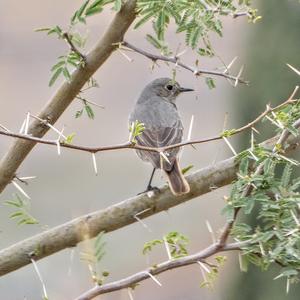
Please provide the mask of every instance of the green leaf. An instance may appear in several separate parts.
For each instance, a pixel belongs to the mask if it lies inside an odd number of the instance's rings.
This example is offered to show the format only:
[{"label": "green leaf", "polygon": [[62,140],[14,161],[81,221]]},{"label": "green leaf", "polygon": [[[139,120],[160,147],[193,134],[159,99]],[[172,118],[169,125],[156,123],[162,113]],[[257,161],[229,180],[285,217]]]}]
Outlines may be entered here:
[{"label": "green leaf", "polygon": [[49,86],[51,87],[55,82],[63,71],[64,68],[61,67],[57,69],[56,70],[52,76],[49,82]]},{"label": "green leaf", "polygon": [[182,169],[181,171],[183,175],[189,172],[189,170],[190,170],[195,166],[191,165],[188,165],[188,166]]},{"label": "green leaf", "polygon": [[88,116],[90,119],[94,119],[95,116],[93,111],[91,107],[90,107],[87,103],[84,107]]},{"label": "green leaf", "polygon": [[163,240],[161,240],[155,239],[157,240],[153,240],[145,243],[143,248],[142,253],[145,254],[148,252],[152,251],[152,248],[157,245],[162,244],[163,244]]},{"label": "green leaf", "polygon": [[15,212],[10,214],[9,217],[9,218],[13,219],[12,218],[18,217],[23,215],[23,212],[21,211],[17,211]]},{"label": "green leaf", "polygon": [[122,0],[115,0],[114,5],[114,10],[117,12],[119,12],[122,6]]},{"label": "green leaf", "polygon": [[101,12],[102,12],[103,8],[100,6],[94,6],[96,7],[88,8],[85,14],[87,17],[90,16],[92,16]]},{"label": "green leaf", "polygon": [[81,117],[83,113],[83,109],[79,110],[78,110],[75,115],[75,118],[77,118]]},{"label": "green leaf", "polygon": [[67,67],[63,68],[62,72],[63,70],[63,74],[65,78],[69,83],[71,79],[71,76],[67,68],[65,68]]},{"label": "green leaf", "polygon": [[209,88],[210,89],[214,89],[216,87],[214,79],[210,77],[207,77],[205,80],[207,85]]},{"label": "green leaf", "polygon": [[65,65],[65,61],[61,60],[63,61],[60,61],[54,65],[51,69],[51,71],[54,71],[59,68]]},{"label": "green leaf", "polygon": [[144,24],[150,19],[153,17],[153,13],[151,10],[151,12],[142,17],[139,21],[135,24],[134,29],[136,29],[143,25]]},{"label": "green leaf", "polygon": [[76,134],[74,133],[71,134],[66,137],[65,143],[68,144],[72,144],[74,138]]}]

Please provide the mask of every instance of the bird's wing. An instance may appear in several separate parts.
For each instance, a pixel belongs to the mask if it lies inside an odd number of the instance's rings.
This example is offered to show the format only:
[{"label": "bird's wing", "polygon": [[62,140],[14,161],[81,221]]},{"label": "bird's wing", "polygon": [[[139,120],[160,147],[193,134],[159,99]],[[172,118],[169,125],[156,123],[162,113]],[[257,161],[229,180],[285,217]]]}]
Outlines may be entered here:
[{"label": "bird's wing", "polygon": [[[149,147],[154,147],[158,148],[175,144],[180,143],[182,139],[183,133],[183,129],[180,121],[178,120],[174,126],[170,127],[162,127],[146,128],[141,135],[137,137],[137,144]],[[171,170],[173,166],[174,162],[179,151],[179,148],[164,151],[164,154],[168,157],[168,161],[156,152],[146,151],[138,151],[138,155],[144,160],[151,162],[155,168],[161,168],[167,171]]]}]

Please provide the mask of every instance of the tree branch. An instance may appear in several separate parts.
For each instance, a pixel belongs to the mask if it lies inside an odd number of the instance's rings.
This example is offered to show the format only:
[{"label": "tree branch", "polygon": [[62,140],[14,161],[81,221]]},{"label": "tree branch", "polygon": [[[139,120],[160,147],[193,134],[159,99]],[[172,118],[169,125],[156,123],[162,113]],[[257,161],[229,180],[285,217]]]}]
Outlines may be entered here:
[{"label": "tree branch", "polygon": [[[98,235],[100,231],[110,232],[131,224],[137,221],[135,215],[143,211],[143,214],[139,214],[139,218],[142,219],[154,214],[161,212],[204,194],[209,192],[214,189],[224,186],[232,182],[236,177],[238,161],[233,157],[197,171],[187,176],[187,180],[190,186],[191,190],[188,194],[174,197],[166,185],[160,188],[160,192],[149,198],[147,194],[139,195],[128,199],[102,210],[79,217],[66,223],[17,243],[7,248],[0,251],[0,276],[9,273],[30,263],[30,256],[33,252],[36,261],[66,248],[74,246],[85,239],[87,235],[92,238]],[[289,136],[287,143],[289,146],[284,151],[289,152],[299,148],[300,137]],[[279,137],[274,137],[263,144],[264,147],[273,148]]]},{"label": "tree branch", "polygon": [[[106,151],[126,149],[143,150],[151,151],[160,153],[171,149],[189,145],[199,144],[218,140],[222,139],[227,134],[223,134],[216,136],[208,138],[203,139],[191,140],[186,141],[172,145],[167,146],[158,148],[144,146],[128,142],[122,144],[103,146],[92,147],[69,144],[64,142],[60,142],[60,146],[71,149],[93,153],[101,152]],[[293,99],[297,92],[299,88],[297,85],[296,87],[291,95],[287,100],[273,108],[269,105],[267,105],[266,110],[257,117],[252,121],[245,125],[239,128],[230,130],[231,131],[229,135],[232,136],[252,128],[268,114],[284,107],[284,106],[298,102],[300,100]],[[35,137],[24,134],[16,133],[11,132],[6,129],[4,130],[0,130],[0,135],[3,135],[22,139],[35,142],[36,143],[45,144],[55,146],[57,146],[57,140],[48,140]]]},{"label": "tree branch", "polygon": [[[86,62],[84,66],[78,69],[72,74],[70,82],[64,82],[52,98],[39,113],[38,117],[49,122],[53,125],[73,100],[87,81],[106,60],[116,48],[116,44],[122,41],[125,33],[135,18],[136,14],[135,10],[136,4],[136,0],[128,0],[123,4],[122,8],[116,15],[101,39],[86,57]],[[35,145],[36,141],[32,141],[17,139],[11,146],[0,162],[0,194],[6,186],[14,177],[17,169]],[[28,133],[39,138],[45,135],[49,128],[39,121],[35,120],[30,125]]]},{"label": "tree branch", "polygon": [[237,81],[240,83],[249,84],[249,82],[242,79],[238,77],[231,75],[226,72],[214,71],[202,69],[196,69],[181,62],[178,57],[171,57],[160,55],[156,55],[139,48],[126,41],[123,41],[120,45],[124,46],[129,49],[146,57],[155,62],[158,61],[163,61],[172,63],[177,65],[187,70],[192,72],[195,76],[205,75],[209,75],[223,77],[227,79],[231,80],[235,82]]},{"label": "tree branch", "polygon": [[219,243],[215,243],[197,253],[173,260],[169,260],[148,268],[144,270],[132,275],[122,279],[99,286],[96,286],[79,296],[74,300],[90,300],[94,298],[99,295],[119,290],[126,288],[132,288],[138,283],[144,280],[151,278],[151,275],[154,276],[167,271],[189,265],[194,264],[219,252],[235,250],[239,250],[241,246],[245,245],[245,243],[233,243],[219,247]]}]

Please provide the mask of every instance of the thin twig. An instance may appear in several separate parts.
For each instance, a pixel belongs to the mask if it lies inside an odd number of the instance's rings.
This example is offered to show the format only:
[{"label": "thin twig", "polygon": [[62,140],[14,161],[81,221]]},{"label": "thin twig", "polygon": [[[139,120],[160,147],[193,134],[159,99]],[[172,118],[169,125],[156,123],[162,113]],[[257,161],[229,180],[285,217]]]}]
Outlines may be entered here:
[{"label": "thin twig", "polygon": [[154,62],[160,61],[164,61],[172,63],[192,72],[195,76],[205,75],[218,76],[223,77],[229,79],[233,81],[237,81],[240,83],[248,84],[249,82],[237,77],[224,72],[216,71],[201,69],[196,69],[181,62],[180,62],[178,57],[170,57],[162,55],[156,55],[139,48],[126,41],[123,41],[120,45],[132,50],[148,58]]},{"label": "thin twig", "polygon": [[106,108],[105,107],[101,105],[90,100],[88,100],[78,95],[77,94],[76,99],[80,100],[84,102],[85,103],[83,104],[88,103],[102,109]]},{"label": "thin twig", "polygon": [[212,244],[203,250],[195,254],[172,260],[168,260],[147,269],[134,274],[125,278],[109,283],[100,286],[96,286],[92,288],[80,296],[75,299],[77,300],[90,300],[94,298],[99,295],[127,288],[134,287],[138,283],[145,280],[150,278],[151,274],[153,276],[173,269],[197,263],[200,261],[215,254],[224,251],[240,250],[241,246],[245,246],[245,242],[241,242],[237,243],[233,243],[219,247],[217,243]]},{"label": "thin twig", "polygon": [[67,42],[70,47],[71,51],[72,51],[77,54],[81,58],[84,63],[86,63],[86,58],[77,48],[72,41],[70,34],[66,32],[65,31],[62,35],[63,39]]}]

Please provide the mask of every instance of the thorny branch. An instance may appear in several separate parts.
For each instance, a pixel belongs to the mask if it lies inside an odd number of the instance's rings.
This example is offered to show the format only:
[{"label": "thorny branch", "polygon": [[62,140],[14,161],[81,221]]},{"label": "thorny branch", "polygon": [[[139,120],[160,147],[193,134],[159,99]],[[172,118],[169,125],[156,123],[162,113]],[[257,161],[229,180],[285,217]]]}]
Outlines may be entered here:
[{"label": "thorny branch", "polygon": [[206,75],[219,76],[231,80],[235,82],[238,81],[239,83],[248,84],[249,82],[242,79],[237,76],[230,75],[228,72],[214,71],[202,69],[197,69],[193,67],[187,65],[181,62],[178,56],[170,57],[162,55],[156,55],[139,48],[126,41],[123,41],[120,45],[132,50],[148,58],[154,62],[159,61],[163,61],[172,63],[177,65],[187,70],[192,72],[195,76]]},{"label": "thorny branch", "polygon": [[136,284],[151,277],[167,271],[170,270],[197,263],[198,262],[204,262],[203,260],[217,253],[225,251],[240,250],[241,247],[245,245],[245,243],[231,243],[226,245],[220,246],[219,243],[214,243],[201,251],[195,254],[176,259],[166,261],[127,277],[116,281],[99,286],[96,286],[79,296],[74,300],[90,300],[94,298],[99,295],[119,290],[126,288],[134,288]]},{"label": "thorny branch", "polygon": [[[203,139],[191,140],[186,141],[176,144],[164,147],[157,148],[153,147],[148,147],[135,144],[129,141],[121,144],[98,147],[92,147],[69,144],[63,141],[60,142],[60,146],[71,149],[93,153],[115,150],[125,149],[144,150],[156,152],[160,153],[171,149],[180,147],[188,145],[200,144],[222,139],[225,136],[224,133],[217,136]],[[270,113],[275,111],[289,104],[295,103],[300,100],[294,98],[299,88],[298,85],[291,95],[287,100],[273,108],[269,105],[267,105],[265,111],[259,115],[259,116],[249,123],[237,129],[233,129],[229,136],[235,135],[253,127],[266,116]],[[37,143],[50,145],[57,146],[57,141],[43,139],[23,134],[10,132],[5,126],[1,126],[0,135],[3,135],[22,139],[32,141]]]}]

